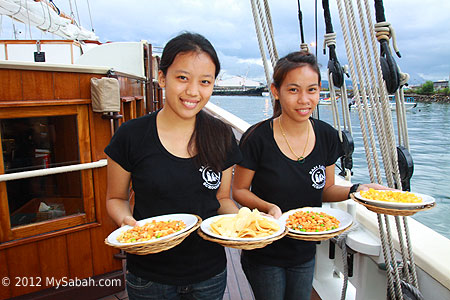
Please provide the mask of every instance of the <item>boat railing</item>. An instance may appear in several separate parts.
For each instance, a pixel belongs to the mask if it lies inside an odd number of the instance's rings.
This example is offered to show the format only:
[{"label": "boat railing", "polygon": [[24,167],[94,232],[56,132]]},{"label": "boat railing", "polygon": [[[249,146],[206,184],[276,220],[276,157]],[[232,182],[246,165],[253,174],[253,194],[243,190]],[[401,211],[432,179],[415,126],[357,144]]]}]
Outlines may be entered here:
[{"label": "boat railing", "polygon": [[0,182],[14,180],[29,178],[43,176],[58,174],[76,171],[86,170],[91,169],[103,167],[107,165],[107,159],[101,159],[95,162],[76,164],[72,165],[41,169],[28,171],[18,172],[8,174],[4,174],[0,175]]}]

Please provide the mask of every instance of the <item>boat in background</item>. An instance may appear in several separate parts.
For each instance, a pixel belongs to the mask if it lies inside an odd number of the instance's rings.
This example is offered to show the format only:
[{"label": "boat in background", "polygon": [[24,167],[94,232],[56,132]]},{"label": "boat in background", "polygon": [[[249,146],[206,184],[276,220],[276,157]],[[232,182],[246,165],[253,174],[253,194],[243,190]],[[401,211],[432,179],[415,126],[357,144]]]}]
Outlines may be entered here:
[{"label": "boat in background", "polygon": [[[411,110],[417,107],[417,101],[416,103],[414,97],[410,96],[405,96],[405,102],[404,100],[405,110]],[[390,109],[393,111],[397,110],[396,109],[396,104],[395,95],[389,95],[389,101]],[[356,109],[357,107],[355,99],[352,99],[351,103],[348,105],[350,105],[350,109]],[[370,103],[368,103],[368,107],[370,108],[371,107]],[[361,99],[362,99],[361,95],[360,98]]]},{"label": "boat in background", "polygon": [[244,76],[233,76],[226,79],[222,79],[221,77],[217,78],[213,91],[213,95],[222,96],[262,96],[264,92],[268,92],[267,87],[260,82],[249,79]]},{"label": "boat in background", "polygon": [[[331,95],[329,91],[320,91],[319,101],[319,105],[331,105]],[[339,101],[339,96],[336,96],[336,101]]]}]

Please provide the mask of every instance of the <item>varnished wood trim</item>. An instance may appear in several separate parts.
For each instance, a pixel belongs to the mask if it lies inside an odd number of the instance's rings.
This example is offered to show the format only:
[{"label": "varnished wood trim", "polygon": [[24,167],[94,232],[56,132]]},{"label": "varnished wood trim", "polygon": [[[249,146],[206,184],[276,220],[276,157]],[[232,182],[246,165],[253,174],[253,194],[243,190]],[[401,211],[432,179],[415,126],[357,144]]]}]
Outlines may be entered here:
[{"label": "varnished wood trim", "polygon": [[54,237],[69,234],[71,233],[101,226],[101,223],[94,222],[96,223],[91,223],[63,229],[51,232],[45,233],[35,236],[20,239],[11,241],[10,242],[0,243],[0,250],[18,246],[25,244],[32,243]]},{"label": "varnished wood trim", "polygon": [[135,100],[135,97],[133,96],[123,96],[125,97],[120,97],[120,100],[123,102],[131,102]]},{"label": "varnished wood trim", "polygon": [[83,224],[87,222],[87,218],[85,213],[81,214],[73,215],[51,220],[44,221],[42,222],[29,224],[12,228],[11,230],[12,234],[14,240],[19,239],[30,237],[35,235],[42,234],[53,231],[71,227]]},{"label": "varnished wood trim", "polygon": [[51,107],[46,108],[40,107],[30,107],[27,109],[21,109],[17,107],[5,107],[0,110],[0,119],[18,118],[37,117],[49,116],[64,115],[74,115],[77,113],[76,106],[57,106]]},{"label": "varnished wood trim", "polygon": [[19,101],[0,101],[0,108],[5,108],[10,107],[8,108],[17,107],[22,107],[43,106],[51,106],[55,105],[59,106],[64,105],[78,105],[89,104],[91,103],[91,99],[68,99],[70,100],[64,99],[66,100],[28,100],[17,102]]},{"label": "varnished wood trim", "polygon": [[[73,45],[80,46],[82,45],[78,42],[74,40],[39,40],[40,44],[71,44]],[[0,43],[5,44],[36,44],[37,42],[37,40],[1,40]]]},{"label": "varnished wood trim", "polygon": [[[10,223],[9,212],[8,198],[6,188],[6,182],[0,182],[0,243],[10,239],[10,231],[11,227]],[[4,174],[4,169],[3,154],[0,158],[0,174]],[[2,143],[0,143],[0,153],[3,153],[2,147]],[[0,142],[1,140],[1,131],[0,133]]]}]

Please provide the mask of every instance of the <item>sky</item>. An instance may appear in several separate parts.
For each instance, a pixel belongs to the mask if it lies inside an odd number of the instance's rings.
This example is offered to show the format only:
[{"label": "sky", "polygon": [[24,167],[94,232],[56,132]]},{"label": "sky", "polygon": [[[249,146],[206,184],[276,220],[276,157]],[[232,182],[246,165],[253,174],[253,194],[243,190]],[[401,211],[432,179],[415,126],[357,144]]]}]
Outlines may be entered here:
[{"label": "sky", "polygon": [[[55,4],[68,15],[73,14],[74,18],[86,29],[94,29],[101,42],[112,41],[135,41],[146,40],[155,47],[163,47],[168,40],[184,30],[200,33],[210,40],[218,53],[222,66],[221,77],[226,78],[237,75],[264,82],[265,78],[263,66],[255,32],[250,0],[140,0],[53,0]],[[409,83],[415,85],[431,80],[448,80],[450,73],[450,1],[434,0],[384,0],[386,19],[394,26],[401,58],[395,57],[400,69],[411,76]],[[275,43],[280,57],[299,49],[300,35],[297,6],[297,0],[268,0],[273,24]],[[313,0],[304,0],[300,2],[302,11],[305,42],[310,43],[315,42],[315,9]],[[329,56],[323,54],[323,45],[324,23],[321,1],[317,0],[318,4],[317,27],[318,36],[317,47],[310,47],[311,52],[316,53],[324,73]],[[337,34],[337,52],[339,61],[343,65],[347,63],[336,1],[330,0],[331,15],[334,29]],[[11,27],[13,22],[9,17],[2,16],[0,26],[0,38],[5,39],[13,38]],[[22,32],[17,35],[22,39],[29,38],[30,33],[25,24],[15,22],[15,26]],[[42,33],[31,31],[33,39],[44,39],[49,37]]]}]

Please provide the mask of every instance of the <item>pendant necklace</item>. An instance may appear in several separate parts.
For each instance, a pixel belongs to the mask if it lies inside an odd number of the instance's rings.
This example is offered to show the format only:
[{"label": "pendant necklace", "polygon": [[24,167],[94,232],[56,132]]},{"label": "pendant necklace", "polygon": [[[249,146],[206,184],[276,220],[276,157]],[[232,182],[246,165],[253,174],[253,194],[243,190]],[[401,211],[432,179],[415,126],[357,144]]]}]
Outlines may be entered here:
[{"label": "pendant necklace", "polygon": [[305,148],[304,146],[303,152],[301,156],[298,156],[294,151],[289,143],[284,131],[281,124],[281,115],[279,118],[279,125],[280,129],[285,141],[293,155],[297,158],[297,162],[301,164],[302,164],[305,162],[305,158],[303,155],[305,154],[306,148],[308,144],[309,136],[309,123],[308,125],[307,134],[307,138],[305,144]]}]

